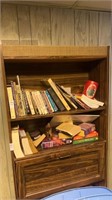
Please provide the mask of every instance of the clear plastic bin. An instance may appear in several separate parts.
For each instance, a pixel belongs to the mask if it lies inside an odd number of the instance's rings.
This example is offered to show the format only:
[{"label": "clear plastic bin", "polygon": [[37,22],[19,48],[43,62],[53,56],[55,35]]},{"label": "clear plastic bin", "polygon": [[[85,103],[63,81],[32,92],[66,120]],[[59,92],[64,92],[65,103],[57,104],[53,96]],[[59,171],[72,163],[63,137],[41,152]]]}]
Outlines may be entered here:
[{"label": "clear plastic bin", "polygon": [[95,187],[85,187],[74,189],[67,190],[60,192],[54,194],[44,198],[41,200],[112,200],[112,191],[107,188],[103,187],[97,187],[93,186]]}]

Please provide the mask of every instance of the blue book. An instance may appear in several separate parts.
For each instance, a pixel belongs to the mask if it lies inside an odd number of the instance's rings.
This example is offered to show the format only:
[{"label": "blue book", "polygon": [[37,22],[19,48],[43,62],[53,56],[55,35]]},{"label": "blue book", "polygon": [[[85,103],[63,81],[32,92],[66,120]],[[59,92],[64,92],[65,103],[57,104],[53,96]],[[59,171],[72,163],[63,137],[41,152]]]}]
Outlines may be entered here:
[{"label": "blue book", "polygon": [[48,98],[52,107],[55,113],[56,112],[59,110],[57,106],[53,100],[51,96],[47,90],[45,91]]},{"label": "blue book", "polygon": [[60,100],[59,98],[51,87],[46,91],[48,91],[53,100],[59,109],[61,111],[62,111],[66,110],[63,104]]}]

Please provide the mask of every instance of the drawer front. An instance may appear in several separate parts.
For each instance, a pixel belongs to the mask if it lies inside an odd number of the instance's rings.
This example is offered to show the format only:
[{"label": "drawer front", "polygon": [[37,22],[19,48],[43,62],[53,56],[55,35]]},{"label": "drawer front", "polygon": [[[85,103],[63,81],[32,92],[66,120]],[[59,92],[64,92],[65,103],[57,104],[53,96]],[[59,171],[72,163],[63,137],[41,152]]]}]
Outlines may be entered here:
[{"label": "drawer front", "polygon": [[87,144],[83,146],[85,147],[81,146],[77,147],[69,148],[63,152],[59,151],[60,152],[56,151],[54,155],[53,152],[50,158],[52,158],[47,160],[47,155],[44,157],[40,159],[39,157],[35,157],[30,159],[26,161],[19,161],[16,163],[17,177],[18,187],[17,185],[18,191],[18,197],[21,198],[40,198],[42,197],[61,190],[70,188],[74,187],[78,187],[91,184],[96,182],[101,181],[104,179],[105,171],[105,162],[104,158],[105,152],[105,145],[102,141],[102,143],[97,142],[99,143]]}]

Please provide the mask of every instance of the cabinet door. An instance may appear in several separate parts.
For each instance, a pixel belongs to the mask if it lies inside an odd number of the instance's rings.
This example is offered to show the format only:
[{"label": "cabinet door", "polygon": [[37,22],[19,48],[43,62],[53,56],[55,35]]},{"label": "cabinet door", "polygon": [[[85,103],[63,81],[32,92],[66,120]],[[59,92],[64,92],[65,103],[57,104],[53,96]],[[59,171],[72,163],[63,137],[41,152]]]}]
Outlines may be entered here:
[{"label": "cabinet door", "polygon": [[83,186],[95,183],[104,179],[105,171],[105,162],[104,158],[105,152],[105,142],[95,142],[91,143],[82,145],[69,145],[66,147],[53,150],[47,150],[38,154],[33,157],[24,159],[20,161],[16,161],[16,171],[18,194],[18,198],[40,198],[53,193],[59,191],[70,188]]}]

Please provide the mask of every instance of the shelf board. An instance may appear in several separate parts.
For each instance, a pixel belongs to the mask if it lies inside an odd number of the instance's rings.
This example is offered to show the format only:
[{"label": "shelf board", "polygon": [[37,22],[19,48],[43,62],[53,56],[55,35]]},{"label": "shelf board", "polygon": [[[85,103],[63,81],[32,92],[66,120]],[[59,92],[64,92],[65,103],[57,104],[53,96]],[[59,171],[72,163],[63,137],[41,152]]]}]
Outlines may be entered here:
[{"label": "shelf board", "polygon": [[11,119],[11,122],[15,122],[24,121],[31,120],[35,119],[48,118],[52,117],[56,115],[68,115],[77,114],[90,113],[103,110],[105,109],[105,106],[101,106],[103,107],[100,107],[96,109],[89,109],[85,110],[83,109],[79,109],[68,111],[58,112],[50,114],[42,115],[26,115],[22,117],[19,117],[15,119]]}]

